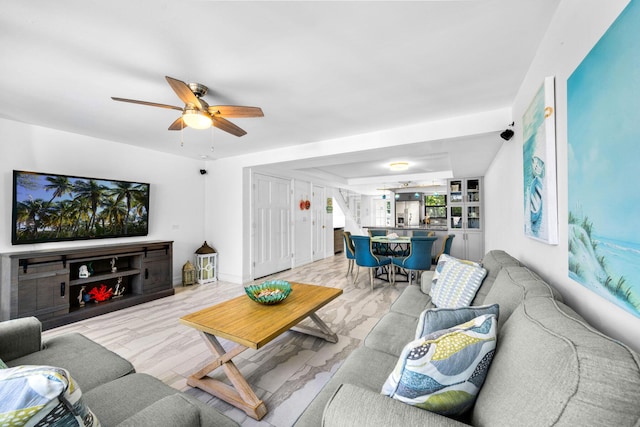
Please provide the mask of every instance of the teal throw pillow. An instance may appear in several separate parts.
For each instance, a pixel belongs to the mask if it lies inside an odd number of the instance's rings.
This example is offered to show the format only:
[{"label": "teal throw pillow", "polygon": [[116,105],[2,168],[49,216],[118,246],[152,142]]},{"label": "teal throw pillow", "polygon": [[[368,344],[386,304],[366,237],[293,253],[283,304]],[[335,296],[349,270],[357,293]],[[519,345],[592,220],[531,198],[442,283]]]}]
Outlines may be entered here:
[{"label": "teal throw pillow", "polygon": [[457,308],[433,308],[425,310],[420,314],[418,325],[416,329],[415,340],[437,331],[451,328],[455,326],[469,321],[479,316],[486,314],[493,314],[499,319],[499,304],[493,304],[492,305],[463,307]]},{"label": "teal throw pillow", "polygon": [[469,306],[487,274],[487,270],[475,263],[469,263],[454,259],[449,259],[443,267],[438,279],[437,289],[432,296],[432,302],[437,307],[455,308]]},{"label": "teal throw pillow", "polygon": [[410,405],[448,416],[461,415],[472,407],[485,379],[495,351],[496,341],[497,317],[491,313],[452,328],[436,332],[411,342],[405,346],[395,367],[383,386],[382,393]]},{"label": "teal throw pillow", "polygon": [[43,426],[86,427],[100,427],[100,423],[91,411],[84,403],[80,389],[65,369],[47,366],[19,366],[0,370],[0,426],[21,426],[26,425]]}]

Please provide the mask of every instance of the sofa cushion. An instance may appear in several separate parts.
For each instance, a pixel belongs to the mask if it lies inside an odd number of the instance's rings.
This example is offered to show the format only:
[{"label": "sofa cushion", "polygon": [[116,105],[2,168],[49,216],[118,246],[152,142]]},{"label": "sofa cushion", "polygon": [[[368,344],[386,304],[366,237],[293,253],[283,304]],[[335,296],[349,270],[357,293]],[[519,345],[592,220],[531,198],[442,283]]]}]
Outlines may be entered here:
[{"label": "sofa cushion", "polygon": [[437,280],[437,283],[431,292],[432,300],[436,307],[442,307],[453,308],[467,306],[471,303],[486,274],[486,270],[482,267],[476,264],[472,264],[449,257],[442,270]]},{"label": "sofa cushion", "polygon": [[184,427],[200,427],[200,420],[198,408],[192,404],[180,394],[174,394],[165,397],[153,403],[135,414],[118,425],[118,427],[138,427],[143,426],[166,427],[173,427],[177,426]]},{"label": "sofa cushion", "polygon": [[7,362],[8,366],[29,365],[50,365],[60,367],[68,370],[76,381],[82,388],[85,393],[97,386],[135,371],[133,366],[130,362],[95,342],[78,333],[71,333],[45,340],[44,349]]},{"label": "sofa cushion", "polygon": [[70,427],[99,427],[100,423],[84,402],[82,392],[72,378],[68,371],[61,368],[46,366],[20,366],[0,370],[0,425],[7,426],[36,425],[62,425]]},{"label": "sofa cushion", "polygon": [[486,314],[450,329],[439,331],[409,343],[403,351],[394,370],[389,376],[382,388],[382,393],[411,405],[445,415],[461,415],[471,407],[483,383],[494,353],[496,342],[497,320],[495,314]]},{"label": "sofa cushion", "polygon": [[393,303],[390,308],[390,311],[412,316],[417,318],[424,309],[434,307],[430,295],[423,293],[419,286],[407,286],[405,289]]},{"label": "sofa cushion", "polygon": [[354,350],[330,379],[295,423],[295,427],[316,427],[322,425],[323,412],[327,403],[341,384],[350,384],[379,393],[381,388],[389,374],[397,363],[398,357],[363,346]]},{"label": "sofa cushion", "polygon": [[501,269],[491,289],[484,300],[485,304],[498,304],[500,308],[499,328],[503,325],[522,300],[533,297],[549,297],[561,300],[561,295],[553,288],[541,279],[537,274],[525,267],[509,266]]},{"label": "sofa cushion", "polygon": [[418,324],[415,330],[415,334],[413,339],[418,339],[439,330],[448,329],[460,324],[467,322],[479,316],[486,314],[494,314],[497,318],[499,314],[499,307],[496,303],[492,305],[472,307],[450,308],[434,308],[423,311],[418,319]]},{"label": "sofa cushion", "polygon": [[322,424],[316,424],[324,426],[359,427],[366,426],[389,427],[408,426],[468,427],[468,425],[450,418],[428,411],[407,405],[401,402],[378,393],[349,384],[342,384],[328,402],[323,414]]},{"label": "sofa cushion", "polygon": [[[418,322],[418,318],[394,312],[389,312],[383,316],[371,330],[365,339],[364,345],[370,348],[390,354],[398,357],[402,352],[407,343],[415,339],[414,334]],[[456,323],[449,326],[456,325]]]},{"label": "sofa cushion", "polygon": [[[127,421],[141,411],[166,397],[171,396],[180,392],[148,374],[134,373],[103,384],[85,393],[85,398],[87,403],[105,426],[116,426]],[[182,393],[181,397],[187,399],[190,405],[194,405],[199,409],[200,423],[203,426],[230,427],[238,424],[212,407],[208,406],[194,398]],[[177,401],[172,401],[173,405]],[[147,425],[156,425],[152,423]]]},{"label": "sofa cushion", "polygon": [[495,358],[472,413],[472,425],[531,425],[534,419],[536,425],[591,426],[631,426],[640,424],[640,406],[637,401],[640,394],[640,357],[626,346],[602,334],[574,315],[563,303],[549,297],[532,297],[524,299],[504,324],[499,333]]},{"label": "sofa cushion", "polygon": [[500,250],[491,250],[485,254],[482,260],[482,266],[487,270],[487,274],[481,286],[478,290],[474,299],[470,305],[477,305],[490,304],[484,301],[494,282],[501,269],[508,266],[522,266],[521,262],[504,251]]},{"label": "sofa cushion", "polygon": [[422,272],[420,278],[420,290],[425,294],[431,295],[430,294],[430,292],[432,284],[433,276],[436,272],[432,270]]}]

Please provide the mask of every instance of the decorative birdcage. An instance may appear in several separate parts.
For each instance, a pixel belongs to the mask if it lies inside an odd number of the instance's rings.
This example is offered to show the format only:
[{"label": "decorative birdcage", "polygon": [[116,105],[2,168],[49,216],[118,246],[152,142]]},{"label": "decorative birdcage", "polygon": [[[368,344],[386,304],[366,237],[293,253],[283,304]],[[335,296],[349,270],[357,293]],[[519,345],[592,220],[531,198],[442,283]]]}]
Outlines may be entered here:
[{"label": "decorative birdcage", "polygon": [[195,252],[196,256],[196,263],[195,267],[197,280],[198,284],[203,284],[217,281],[217,252],[211,247],[205,241],[201,247]]}]

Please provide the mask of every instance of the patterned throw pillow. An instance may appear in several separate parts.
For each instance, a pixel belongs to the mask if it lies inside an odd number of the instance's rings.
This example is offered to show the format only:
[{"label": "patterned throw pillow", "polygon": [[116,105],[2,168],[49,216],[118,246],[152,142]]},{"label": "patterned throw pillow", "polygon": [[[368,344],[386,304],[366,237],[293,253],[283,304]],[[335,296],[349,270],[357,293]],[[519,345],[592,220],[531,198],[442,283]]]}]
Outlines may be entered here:
[{"label": "patterned throw pillow", "polygon": [[4,363],[2,359],[0,359],[0,369],[5,369],[9,367]]},{"label": "patterned throw pillow", "polygon": [[472,407],[484,381],[495,351],[497,322],[496,315],[487,314],[450,329],[436,332],[418,340],[410,342],[403,350],[394,371],[390,374],[382,388],[382,393],[408,404],[447,416],[460,415]]},{"label": "patterned throw pillow", "polygon": [[99,421],[84,403],[82,397],[82,392],[65,369],[47,366],[19,366],[17,367],[0,370],[0,425],[17,426],[25,425],[79,427],[100,427]]},{"label": "patterned throw pillow", "polygon": [[446,254],[442,254],[439,259],[432,277],[431,292],[430,290],[429,294],[433,299],[437,291],[438,286],[437,285],[439,277],[446,263],[449,261],[459,262],[480,267],[482,267],[481,263],[477,263],[472,261],[459,259]]},{"label": "patterned throw pillow", "polygon": [[472,301],[487,273],[487,270],[475,263],[471,263],[461,262],[455,259],[449,259],[443,267],[442,271],[439,276],[437,289],[434,295],[432,295],[432,302],[437,307],[455,308],[468,306]]},{"label": "patterned throw pillow", "polygon": [[498,320],[499,316],[499,304],[463,307],[457,308],[434,308],[425,310],[420,314],[415,336],[416,340],[427,335],[440,330],[451,328],[455,326],[469,321],[479,316],[486,314],[494,314]]}]

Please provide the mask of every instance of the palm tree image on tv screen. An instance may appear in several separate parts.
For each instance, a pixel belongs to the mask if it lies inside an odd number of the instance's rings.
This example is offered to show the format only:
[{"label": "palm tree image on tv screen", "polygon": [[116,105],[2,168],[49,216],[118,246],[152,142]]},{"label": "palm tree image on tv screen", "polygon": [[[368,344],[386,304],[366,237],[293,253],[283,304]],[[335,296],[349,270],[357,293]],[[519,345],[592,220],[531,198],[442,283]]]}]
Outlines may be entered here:
[{"label": "palm tree image on tv screen", "polygon": [[14,171],[13,202],[13,217],[12,244],[21,244],[57,241],[148,235],[149,184],[123,181],[19,171]]}]

